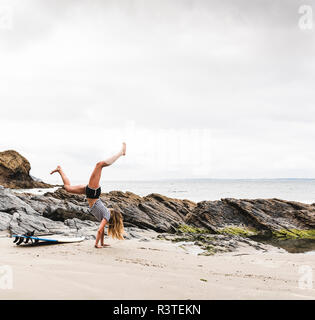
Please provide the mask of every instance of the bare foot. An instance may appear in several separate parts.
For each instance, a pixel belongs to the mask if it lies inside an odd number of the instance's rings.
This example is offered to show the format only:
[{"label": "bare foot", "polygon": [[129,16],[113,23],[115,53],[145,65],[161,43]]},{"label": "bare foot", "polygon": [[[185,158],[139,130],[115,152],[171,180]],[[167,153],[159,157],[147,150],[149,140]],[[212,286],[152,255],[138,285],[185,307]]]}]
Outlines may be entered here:
[{"label": "bare foot", "polygon": [[96,248],[102,248],[102,246],[98,245],[93,246]]},{"label": "bare foot", "polygon": [[110,245],[108,244],[102,244],[102,247],[110,247]]},{"label": "bare foot", "polygon": [[124,141],[123,144],[121,152],[124,157],[126,154],[126,144]]},{"label": "bare foot", "polygon": [[49,174],[52,174],[56,172],[60,172],[61,168],[60,166],[56,166],[58,167]]}]

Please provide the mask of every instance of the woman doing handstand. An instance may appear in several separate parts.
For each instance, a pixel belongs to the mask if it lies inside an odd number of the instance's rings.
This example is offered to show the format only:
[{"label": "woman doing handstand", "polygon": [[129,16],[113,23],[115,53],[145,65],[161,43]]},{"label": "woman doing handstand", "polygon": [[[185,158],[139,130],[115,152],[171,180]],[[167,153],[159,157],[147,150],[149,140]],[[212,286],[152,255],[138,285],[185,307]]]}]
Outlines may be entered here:
[{"label": "woman doing handstand", "polygon": [[88,185],[83,185],[71,186],[70,181],[65,174],[60,166],[51,172],[51,174],[58,172],[63,180],[65,190],[70,193],[77,194],[85,194],[89,205],[89,212],[94,215],[96,219],[100,222],[96,237],[95,248],[101,248],[109,245],[104,245],[104,229],[106,224],[108,224],[108,235],[117,239],[123,240],[124,229],[123,222],[123,218],[121,212],[115,209],[108,209],[99,198],[101,193],[101,188],[99,184],[103,168],[113,164],[117,159],[126,154],[126,145],[124,142],[122,148],[118,153],[103,161],[98,162],[95,167],[90,178]]}]

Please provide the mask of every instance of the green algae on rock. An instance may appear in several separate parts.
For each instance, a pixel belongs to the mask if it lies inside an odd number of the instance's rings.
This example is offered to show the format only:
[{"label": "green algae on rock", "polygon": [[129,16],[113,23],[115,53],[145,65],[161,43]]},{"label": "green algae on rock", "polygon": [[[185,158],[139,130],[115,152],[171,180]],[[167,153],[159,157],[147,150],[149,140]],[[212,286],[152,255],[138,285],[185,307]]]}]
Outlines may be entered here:
[{"label": "green algae on rock", "polygon": [[279,229],[281,230],[274,231],[273,230],[272,235],[274,238],[285,239],[315,239],[315,229],[306,230],[292,229]]},{"label": "green algae on rock", "polygon": [[219,230],[218,232],[222,234],[228,234],[237,235],[245,237],[249,237],[258,235],[259,233],[256,229],[252,228],[238,227],[226,227],[224,228]]},{"label": "green algae on rock", "polygon": [[201,234],[205,234],[210,233],[210,231],[204,228],[200,228],[193,226],[185,224],[180,224],[176,231],[178,233],[186,233]]}]

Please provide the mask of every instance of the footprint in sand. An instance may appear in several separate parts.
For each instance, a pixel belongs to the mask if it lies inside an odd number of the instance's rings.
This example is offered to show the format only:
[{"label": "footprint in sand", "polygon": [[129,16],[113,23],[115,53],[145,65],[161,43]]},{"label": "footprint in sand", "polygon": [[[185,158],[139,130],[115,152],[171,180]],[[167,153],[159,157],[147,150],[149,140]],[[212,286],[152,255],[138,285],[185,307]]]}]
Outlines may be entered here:
[{"label": "footprint in sand", "polygon": [[116,258],[115,261],[129,263],[135,264],[139,264],[145,266],[161,268],[163,268],[166,266],[163,264],[155,264],[151,261],[149,261],[142,259],[138,259],[120,258]]}]

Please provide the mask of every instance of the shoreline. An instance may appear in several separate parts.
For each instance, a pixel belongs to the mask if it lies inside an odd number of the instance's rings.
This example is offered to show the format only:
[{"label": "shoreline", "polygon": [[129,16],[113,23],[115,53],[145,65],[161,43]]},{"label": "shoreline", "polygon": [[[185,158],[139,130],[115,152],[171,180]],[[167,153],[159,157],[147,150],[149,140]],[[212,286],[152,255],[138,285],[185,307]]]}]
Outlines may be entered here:
[{"label": "shoreline", "polygon": [[[12,191],[16,193],[21,194],[26,193],[34,195],[42,195],[46,193],[46,192],[50,192],[52,193],[56,191],[60,188],[62,188],[62,186],[61,185],[50,188],[41,188],[21,189],[17,189],[11,188]],[[181,197],[182,192],[183,193],[187,191],[174,191],[167,194],[163,194],[168,197],[177,199],[182,200],[188,200],[197,203],[205,201],[218,201],[223,199],[219,197],[217,198],[200,200],[196,199],[192,199],[195,197],[188,198],[190,197]],[[315,204],[315,199],[311,200],[311,199],[307,200],[291,199],[284,199],[284,198],[281,200],[297,202],[310,205]],[[121,192],[129,192],[140,195],[140,196],[145,197],[151,194],[152,193],[140,193],[136,191],[124,190]],[[102,193],[108,193],[112,191],[118,191],[120,192],[122,190],[110,190],[105,188],[101,186],[102,188]],[[258,198],[256,197],[248,197],[245,199],[249,199],[254,200]],[[270,197],[270,199],[274,198],[275,197]]]}]

